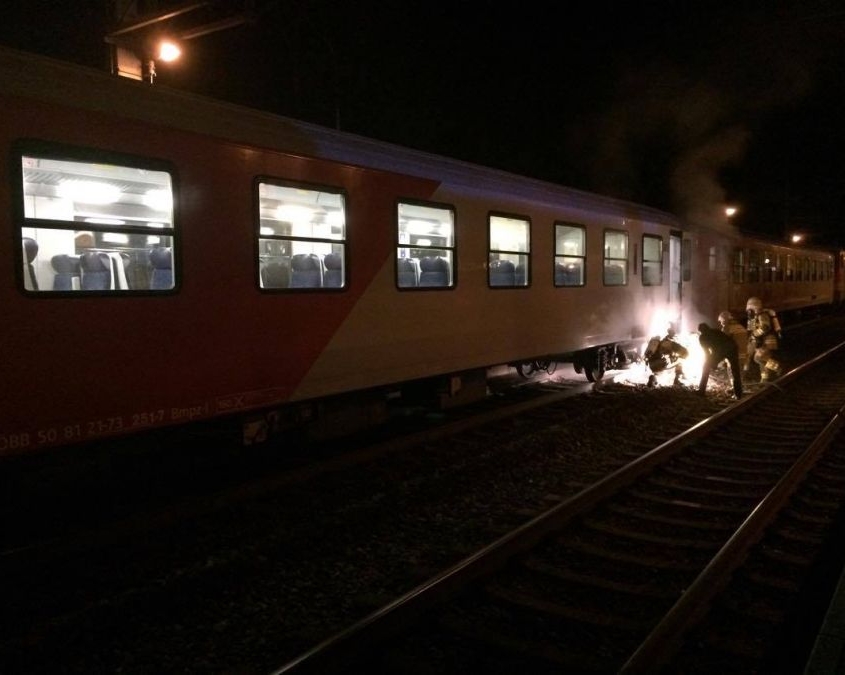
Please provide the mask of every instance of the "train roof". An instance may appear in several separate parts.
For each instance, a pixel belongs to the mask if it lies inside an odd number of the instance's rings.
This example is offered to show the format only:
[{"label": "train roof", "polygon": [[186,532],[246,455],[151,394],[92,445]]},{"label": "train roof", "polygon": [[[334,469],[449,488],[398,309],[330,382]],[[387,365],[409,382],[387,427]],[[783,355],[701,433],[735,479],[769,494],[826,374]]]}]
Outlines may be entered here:
[{"label": "train roof", "polygon": [[160,85],[152,85],[32,53],[0,47],[0,92],[117,115],[165,127],[206,134],[228,141],[284,152],[444,182],[466,193],[497,193],[536,203],[558,204],[563,201],[573,208],[626,218],[635,218],[682,228],[681,222],[670,213],[640,204],[563,186],[393,144],[189,93]]}]

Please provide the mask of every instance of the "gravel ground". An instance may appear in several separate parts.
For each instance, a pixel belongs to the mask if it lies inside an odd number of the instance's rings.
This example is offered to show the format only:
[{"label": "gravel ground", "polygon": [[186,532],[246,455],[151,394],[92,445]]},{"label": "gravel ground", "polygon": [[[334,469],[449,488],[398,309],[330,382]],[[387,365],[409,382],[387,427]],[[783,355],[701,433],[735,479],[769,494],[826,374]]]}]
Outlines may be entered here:
[{"label": "gravel ground", "polygon": [[[682,387],[645,388],[643,373],[625,373],[617,384],[606,378],[588,394],[561,400],[545,412],[527,412],[514,419],[303,479],[266,496],[176,526],[127,535],[125,540],[105,551],[67,556],[60,568],[44,571],[33,568],[0,575],[3,600],[0,664],[1,673],[266,673],[502,535],[511,528],[731,403],[725,371],[714,373],[707,397],[696,394],[694,381]],[[91,490],[86,508],[95,509],[109,499],[109,510],[130,499],[116,480],[109,495]],[[32,482],[16,482],[4,473],[4,504],[11,505],[10,492],[45,494],[34,472]],[[60,526],[73,517],[54,502],[41,510]],[[58,485],[68,466],[80,467],[76,458],[52,466]],[[150,455],[140,452],[127,465],[149,470]],[[205,468],[193,458],[186,458],[180,476]],[[119,480],[113,469],[96,465],[90,473]],[[153,480],[149,492],[167,492],[167,487]],[[787,345],[806,345],[807,339],[795,339]],[[85,483],[75,494],[84,495],[89,486]],[[33,497],[33,512],[41,502]]]},{"label": "gravel ground", "polygon": [[2,584],[7,608],[0,648],[0,671],[7,673],[61,672],[76,673],[261,673],[269,671],[495,539],[523,521],[732,402],[717,375],[708,397],[698,395],[691,387],[646,387],[604,382],[587,395],[564,399],[543,412],[527,413],[495,425],[321,475],[258,500],[133,540],[98,556],[69,560],[62,570],[37,579],[6,578]]}]

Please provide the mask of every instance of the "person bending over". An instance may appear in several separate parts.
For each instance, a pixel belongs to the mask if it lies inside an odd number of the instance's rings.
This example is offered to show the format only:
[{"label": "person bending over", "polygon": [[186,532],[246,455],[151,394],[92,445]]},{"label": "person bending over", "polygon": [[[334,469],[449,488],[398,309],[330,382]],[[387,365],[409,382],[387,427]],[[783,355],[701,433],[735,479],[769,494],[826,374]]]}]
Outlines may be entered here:
[{"label": "person bending over", "polygon": [[699,331],[699,341],[705,356],[699,387],[699,393],[705,394],[710,372],[724,360],[729,362],[733,383],[734,393],[737,399],[741,398],[743,392],[741,378],[741,369],[737,344],[732,337],[720,331],[710,327],[707,323],[700,323],[698,327]]}]

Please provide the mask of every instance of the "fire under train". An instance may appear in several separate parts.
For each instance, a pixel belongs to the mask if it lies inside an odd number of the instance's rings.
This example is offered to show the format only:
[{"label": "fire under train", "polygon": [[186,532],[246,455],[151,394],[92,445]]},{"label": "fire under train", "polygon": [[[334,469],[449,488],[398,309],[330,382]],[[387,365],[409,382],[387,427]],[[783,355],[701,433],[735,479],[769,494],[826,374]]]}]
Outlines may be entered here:
[{"label": "fire under train", "polygon": [[5,323],[0,339],[0,457],[190,424],[231,423],[249,444],[279,430],[298,428],[320,438],[381,423],[401,403],[420,399],[445,408],[485,397],[491,367],[520,368],[543,362],[569,362],[591,382],[631,362],[644,342],[669,319],[689,328],[727,308],[742,314],[747,297],[755,295],[780,312],[825,307],[839,301],[840,254],[740,237],[726,228],[698,228],[653,208],[437,156],[24,53],[0,49],[0,149],[8,172],[0,189],[3,245],[0,249],[0,299]]}]

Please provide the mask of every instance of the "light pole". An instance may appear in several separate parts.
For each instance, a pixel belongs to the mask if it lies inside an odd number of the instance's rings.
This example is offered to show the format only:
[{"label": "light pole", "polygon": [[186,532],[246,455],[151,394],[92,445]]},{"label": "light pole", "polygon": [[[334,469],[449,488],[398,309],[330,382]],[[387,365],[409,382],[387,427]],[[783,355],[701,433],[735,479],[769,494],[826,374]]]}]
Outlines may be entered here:
[{"label": "light pole", "polygon": [[[170,62],[178,58],[182,51],[177,42],[186,41],[255,20],[251,0],[245,0],[244,11],[206,24],[180,31],[173,31],[174,39],[162,38],[160,32],[154,35],[151,31],[163,23],[188,13],[215,4],[208,1],[190,3],[166,12],[153,14],[117,28],[105,36],[105,42],[111,45],[111,64],[112,74],[139,80],[145,80],[153,85],[156,74],[156,61]],[[135,16],[137,12],[137,0],[115,0],[116,9],[122,6],[119,16]]]}]

